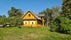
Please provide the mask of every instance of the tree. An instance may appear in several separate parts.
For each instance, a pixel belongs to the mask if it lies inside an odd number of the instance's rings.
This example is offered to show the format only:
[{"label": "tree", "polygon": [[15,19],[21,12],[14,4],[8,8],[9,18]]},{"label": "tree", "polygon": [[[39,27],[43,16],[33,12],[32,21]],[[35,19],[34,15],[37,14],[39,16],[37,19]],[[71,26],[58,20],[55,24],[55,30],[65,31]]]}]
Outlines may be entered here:
[{"label": "tree", "polygon": [[45,20],[45,25],[48,26],[46,25],[50,26],[52,21],[59,16],[61,11],[60,10],[61,7],[59,6],[55,7],[53,7],[50,9],[48,8],[42,12],[38,13],[41,14],[45,14],[45,18],[44,16]]},{"label": "tree", "polygon": [[62,12],[59,17],[58,17],[55,19],[54,20],[52,23],[51,27],[51,31],[55,31],[68,34],[71,34],[71,11],[70,13],[71,9],[71,5],[70,7],[71,1],[71,0],[63,0]]},{"label": "tree", "polygon": [[[44,18],[45,20],[45,26],[49,25],[52,17],[52,14],[51,9],[48,8],[42,12],[38,13],[41,14],[45,14]],[[47,21],[48,21],[48,22],[47,23]]]},{"label": "tree", "polygon": [[16,9],[15,7],[11,7],[11,11],[10,9],[8,12],[9,17],[21,17],[23,13],[21,9]]},{"label": "tree", "polygon": [[66,33],[71,34],[71,0],[63,0],[62,10],[62,14],[61,15],[63,16],[58,19],[61,21],[60,25],[62,26],[59,28],[63,28],[63,30],[60,30],[64,32],[62,33]]},{"label": "tree", "polygon": [[5,27],[5,25],[7,21],[6,22],[6,17],[7,16],[3,15],[1,16],[0,17],[0,27]]},{"label": "tree", "polygon": [[18,25],[22,23],[22,19],[21,18],[23,14],[23,11],[20,9],[16,9],[15,7],[11,7],[11,10],[8,11],[9,18],[8,16],[10,22],[9,23],[13,24],[11,25],[20,26]]},{"label": "tree", "polygon": [[71,19],[71,0],[63,0],[62,9],[63,14],[62,12],[63,16],[67,17]]},{"label": "tree", "polygon": [[16,14],[16,8],[15,7],[11,7],[11,11],[10,9],[8,12],[9,17],[16,16],[15,12]]},{"label": "tree", "polygon": [[71,20],[69,18],[65,17],[60,17],[59,20],[61,21],[60,25],[62,26],[60,27],[64,29],[60,30],[60,33],[62,30],[62,32],[67,34],[71,34]]},{"label": "tree", "polygon": [[52,7],[52,11],[53,15],[52,14],[53,19],[58,18],[56,17],[60,16],[61,11],[61,7],[59,6],[55,6],[57,7]]}]

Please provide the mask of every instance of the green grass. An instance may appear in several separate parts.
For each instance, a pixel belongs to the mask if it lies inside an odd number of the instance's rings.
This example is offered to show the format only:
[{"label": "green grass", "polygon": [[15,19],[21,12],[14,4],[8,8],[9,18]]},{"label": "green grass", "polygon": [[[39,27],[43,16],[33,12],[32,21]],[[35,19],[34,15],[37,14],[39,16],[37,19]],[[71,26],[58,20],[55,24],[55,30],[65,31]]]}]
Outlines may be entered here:
[{"label": "green grass", "polygon": [[21,28],[15,27],[12,27],[8,28],[0,28],[0,40],[71,40],[71,35],[58,33],[54,32],[50,32],[49,29],[51,28],[46,27],[42,28],[38,27],[40,28],[33,28],[29,27]]}]

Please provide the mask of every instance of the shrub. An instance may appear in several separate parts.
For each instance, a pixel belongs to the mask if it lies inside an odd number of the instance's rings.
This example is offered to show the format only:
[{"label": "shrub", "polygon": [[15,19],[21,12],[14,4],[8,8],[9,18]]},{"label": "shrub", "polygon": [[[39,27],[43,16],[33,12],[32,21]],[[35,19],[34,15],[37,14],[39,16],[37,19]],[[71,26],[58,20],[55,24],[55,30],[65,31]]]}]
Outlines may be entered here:
[{"label": "shrub", "polygon": [[52,23],[50,29],[51,27],[51,31],[55,31],[67,34],[71,34],[71,20],[69,18],[65,17],[59,17],[55,19]]}]

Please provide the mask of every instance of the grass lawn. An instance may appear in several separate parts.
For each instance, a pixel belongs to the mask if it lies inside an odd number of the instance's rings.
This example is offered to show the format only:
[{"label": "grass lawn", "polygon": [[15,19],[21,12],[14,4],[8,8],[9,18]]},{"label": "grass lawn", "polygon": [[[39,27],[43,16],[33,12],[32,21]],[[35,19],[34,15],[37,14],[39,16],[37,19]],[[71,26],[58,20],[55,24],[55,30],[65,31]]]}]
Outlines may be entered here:
[{"label": "grass lawn", "polygon": [[27,28],[29,27],[21,28],[15,27],[11,27],[9,28],[0,28],[0,40],[71,40],[71,35],[66,34],[62,34],[54,32],[50,32],[48,27],[40,28],[41,27],[37,28]]}]

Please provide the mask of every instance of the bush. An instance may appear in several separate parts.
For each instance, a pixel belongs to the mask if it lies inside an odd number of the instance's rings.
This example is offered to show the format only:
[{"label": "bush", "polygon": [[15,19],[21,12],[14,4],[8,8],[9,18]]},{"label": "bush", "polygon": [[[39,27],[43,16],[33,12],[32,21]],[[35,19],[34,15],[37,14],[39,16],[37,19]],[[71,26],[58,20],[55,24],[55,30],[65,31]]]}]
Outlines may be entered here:
[{"label": "bush", "polygon": [[59,17],[55,19],[52,23],[50,29],[51,27],[51,31],[55,31],[67,34],[71,34],[71,20],[69,18],[65,17]]},{"label": "bush", "polygon": [[60,24],[62,29],[63,28],[64,29],[60,31],[63,31],[63,33],[70,34],[71,34],[71,20],[69,18],[65,17],[61,17],[59,18],[61,22]]},{"label": "bush", "polygon": [[57,18],[51,22],[50,31],[58,31],[59,29],[60,24],[59,26],[60,22],[61,23],[59,19]]}]

